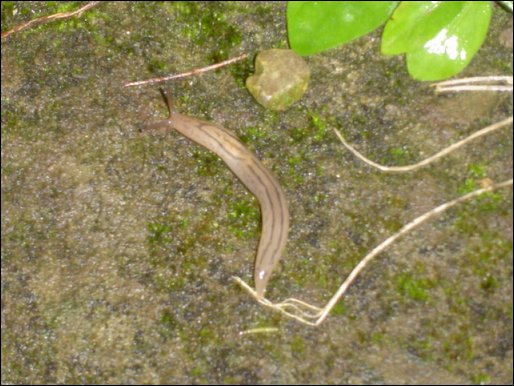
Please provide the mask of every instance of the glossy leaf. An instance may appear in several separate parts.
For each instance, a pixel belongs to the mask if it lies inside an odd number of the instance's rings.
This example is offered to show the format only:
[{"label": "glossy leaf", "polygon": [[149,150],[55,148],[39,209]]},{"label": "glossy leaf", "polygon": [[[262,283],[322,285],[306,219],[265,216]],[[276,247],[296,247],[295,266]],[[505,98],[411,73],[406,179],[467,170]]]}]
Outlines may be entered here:
[{"label": "glossy leaf", "polygon": [[391,18],[385,26],[382,36],[382,41],[381,50],[384,55],[391,55],[405,53],[421,46],[428,40],[437,35],[437,33],[457,15],[464,2],[454,1],[403,1],[396,9]]},{"label": "glossy leaf", "polygon": [[408,71],[413,78],[425,81],[432,81],[448,78],[460,72],[467,66],[482,44],[488,29],[491,13],[491,7],[489,2],[481,1],[439,2],[420,1],[416,2],[403,2],[397,9],[384,29],[382,40],[382,53],[391,54],[406,53]]},{"label": "glossy leaf", "polygon": [[289,1],[287,9],[288,34],[290,46],[295,52],[301,55],[311,55],[332,48],[371,32],[387,20],[397,5],[398,1],[330,1],[326,2],[318,1]]}]

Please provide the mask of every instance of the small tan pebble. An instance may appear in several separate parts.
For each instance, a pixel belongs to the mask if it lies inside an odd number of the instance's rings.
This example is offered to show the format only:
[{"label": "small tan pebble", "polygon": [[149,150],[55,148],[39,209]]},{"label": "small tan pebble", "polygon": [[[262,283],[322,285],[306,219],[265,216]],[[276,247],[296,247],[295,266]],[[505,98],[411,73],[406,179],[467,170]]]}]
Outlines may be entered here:
[{"label": "small tan pebble", "polygon": [[310,70],[303,58],[291,50],[285,49],[269,49],[258,54],[255,60],[255,74],[249,77],[246,81],[246,85],[249,91],[259,104],[271,110],[282,111],[286,109],[302,97],[307,88],[310,77]]}]

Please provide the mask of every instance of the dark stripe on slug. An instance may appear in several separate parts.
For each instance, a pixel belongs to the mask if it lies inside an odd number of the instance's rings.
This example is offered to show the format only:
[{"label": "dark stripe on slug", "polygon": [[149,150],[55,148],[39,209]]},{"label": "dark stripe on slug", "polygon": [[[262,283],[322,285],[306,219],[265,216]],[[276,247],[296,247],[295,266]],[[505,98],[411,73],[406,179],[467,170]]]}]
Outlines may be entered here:
[{"label": "dark stripe on slug", "polygon": [[[262,210],[263,234],[261,235],[255,269],[255,281],[259,290],[262,284],[262,291],[263,291],[280,257],[286,241],[288,230],[288,218],[287,203],[280,187],[271,174],[259,163],[250,167],[263,185],[273,190],[265,189],[265,195],[268,200],[265,204],[264,199],[260,198]],[[264,230],[266,226],[271,226],[268,240],[264,239],[265,235]],[[267,205],[272,214],[266,212],[265,205]],[[262,278],[258,275],[264,270],[264,275]],[[265,178],[268,181],[262,181],[261,176]],[[272,216],[266,220],[265,216]],[[259,169],[258,172],[254,168]]]},{"label": "dark stripe on slug", "polygon": [[[235,135],[221,127],[177,113],[172,113],[169,119],[161,124],[165,129],[174,128],[189,139],[205,147],[220,156],[233,172],[241,181],[257,198],[261,207],[262,226],[261,239],[258,246],[257,257],[255,264],[254,278],[258,296],[262,297],[271,274],[281,256],[287,238],[289,223],[289,215],[285,196],[277,180],[251,152],[239,141]],[[260,272],[264,272],[262,278]]]},{"label": "dark stripe on slug", "polygon": [[[272,198],[269,189],[264,190],[266,201],[261,196],[259,200],[262,206],[265,206],[265,209],[269,208],[271,209],[272,219],[276,213],[281,213],[279,204],[277,209],[276,201]],[[271,230],[269,240],[262,240],[266,242],[261,253],[265,257],[271,254],[268,252],[273,240],[273,236],[275,232],[276,221],[271,221]],[[266,186],[266,182],[262,180],[261,176],[267,177],[265,172],[259,170],[260,174],[255,171],[253,165],[249,165],[249,168],[254,172],[253,175],[258,180],[261,185]],[[263,217],[270,215],[266,212],[263,212],[262,217],[263,227],[266,222],[267,218]],[[256,261],[257,265],[263,261]],[[274,250],[270,253],[273,254]],[[262,234],[261,237],[265,237]],[[261,247],[261,245],[258,246]]]},{"label": "dark stripe on slug", "polygon": [[[187,125],[188,130],[183,130],[180,126],[176,125],[176,120],[173,120],[173,126],[186,137],[198,143],[202,144],[198,137],[194,137],[191,135],[191,131],[201,132],[205,136],[209,138],[211,142],[216,143],[226,154],[232,157],[243,162],[246,158],[235,155],[225,146],[225,142],[228,142],[226,137],[227,133],[223,130],[216,126],[202,122],[196,127],[191,127],[191,125]],[[235,141],[237,146],[241,147],[247,151],[241,143],[234,137],[230,135],[229,137]],[[220,156],[223,156],[212,147],[206,147],[210,150],[214,152]],[[218,136],[213,134],[212,131],[224,137],[225,141],[219,139]]]},{"label": "dark stripe on slug", "polygon": [[[274,191],[274,197],[271,197],[271,193],[267,188],[265,191],[267,201],[272,210],[273,218],[277,215],[279,216],[279,224],[276,224],[276,220],[272,222],[272,226],[271,239],[264,250],[266,252],[267,252],[270,245],[273,240],[273,236],[275,233],[275,226],[284,224],[282,220],[283,216],[281,195],[277,188],[275,180],[268,173],[261,164],[249,165],[249,168],[254,171],[254,175],[258,178],[260,183],[268,187],[271,186]],[[283,230],[281,226],[279,226],[279,238],[274,240],[280,241],[283,235]],[[274,256],[277,252],[279,245],[271,252],[271,256]],[[268,181],[262,181],[261,176],[264,176]],[[255,165],[257,170],[259,168],[260,175],[255,170]],[[264,256],[269,254],[265,253],[264,252]]]},{"label": "dark stripe on slug", "polygon": [[[219,131],[219,127],[211,125],[205,125],[205,124],[200,127],[201,131],[221,148],[222,148],[225,153],[233,158],[238,160],[242,162],[247,159],[244,157],[240,157],[234,154],[226,147],[224,142],[210,132],[210,131],[215,130],[219,134],[225,135],[226,133],[223,131]],[[244,151],[248,152],[240,142],[234,137],[230,136],[235,143],[231,143]],[[210,148],[209,150],[213,151],[220,156],[222,155]],[[225,137],[225,142],[227,139]]]}]

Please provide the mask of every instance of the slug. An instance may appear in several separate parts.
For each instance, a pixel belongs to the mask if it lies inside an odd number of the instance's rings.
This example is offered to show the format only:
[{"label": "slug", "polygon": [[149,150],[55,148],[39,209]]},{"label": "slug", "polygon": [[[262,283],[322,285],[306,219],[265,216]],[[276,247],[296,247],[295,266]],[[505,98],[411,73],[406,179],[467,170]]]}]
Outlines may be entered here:
[{"label": "slug", "polygon": [[170,98],[161,90],[168,106],[169,118],[146,126],[144,130],[155,130],[166,131],[174,129],[189,139],[210,150],[219,156],[246,187],[259,200],[261,211],[262,229],[255,262],[254,275],[255,288],[258,297],[263,298],[269,279],[281,256],[287,241],[289,226],[289,215],[287,202],[283,191],[273,174],[231,133],[227,130],[214,124],[187,116],[176,112]]}]

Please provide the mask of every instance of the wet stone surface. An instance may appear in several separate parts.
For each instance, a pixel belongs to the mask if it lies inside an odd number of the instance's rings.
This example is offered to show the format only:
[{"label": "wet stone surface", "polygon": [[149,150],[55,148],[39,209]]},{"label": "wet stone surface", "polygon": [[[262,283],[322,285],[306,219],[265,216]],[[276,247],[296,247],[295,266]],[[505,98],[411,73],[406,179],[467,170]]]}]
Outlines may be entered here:
[{"label": "wet stone surface", "polygon": [[[271,47],[286,48],[286,2],[104,2],[74,18],[58,20],[22,31],[1,42],[1,152],[2,384],[512,384],[513,330],[512,189],[504,189],[457,206],[400,239],[370,263],[320,327],[311,328],[262,307],[232,282],[231,275],[251,282],[261,226],[259,204],[217,156],[175,132],[158,135],[142,135],[141,128],[168,116],[157,86],[123,87],[124,83],[185,72],[247,53],[252,56]],[[331,130],[336,127],[358,151],[376,162],[396,167],[417,162],[487,125],[512,115],[511,93],[435,95],[430,85],[409,79],[403,58],[380,55],[380,30],[347,45],[307,58],[312,73],[308,92],[288,109],[279,113],[261,107],[243,86],[255,67],[251,59],[161,86],[172,95],[177,112],[222,126],[235,135],[273,172],[286,193],[291,217],[288,245],[267,288],[268,299],[279,302],[291,296],[322,307],[366,253],[418,216],[483,184],[513,178],[512,126],[480,138],[430,166],[410,173],[386,174],[375,170],[348,152]],[[468,68],[459,77],[512,73],[512,51],[499,43],[499,35],[512,24],[512,15],[494,10],[488,37]],[[31,19],[77,8],[76,2],[1,2],[3,31]],[[261,333],[241,334],[260,327]]]}]

